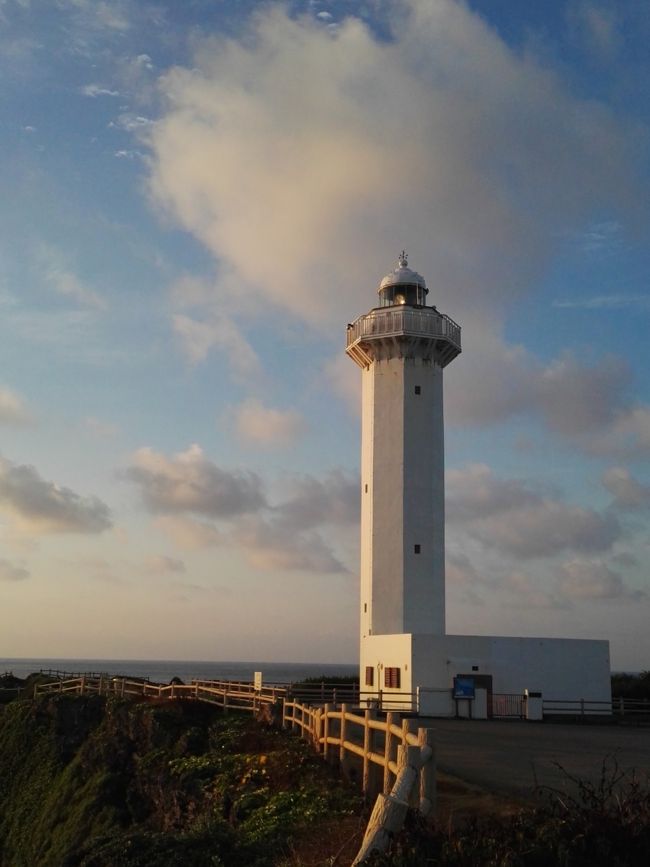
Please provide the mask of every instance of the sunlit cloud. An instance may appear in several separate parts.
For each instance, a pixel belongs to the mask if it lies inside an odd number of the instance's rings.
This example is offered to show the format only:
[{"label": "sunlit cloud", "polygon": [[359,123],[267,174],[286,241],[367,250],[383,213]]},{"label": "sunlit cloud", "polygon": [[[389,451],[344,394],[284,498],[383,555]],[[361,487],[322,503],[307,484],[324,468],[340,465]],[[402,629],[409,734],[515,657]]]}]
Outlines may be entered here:
[{"label": "sunlit cloud", "polygon": [[288,446],[305,433],[307,429],[307,422],[300,413],[294,410],[281,410],[263,405],[260,401],[253,399],[248,399],[232,410],[237,431],[246,441],[267,447]]},{"label": "sunlit cloud", "polygon": [[629,470],[621,467],[611,467],[603,474],[603,485],[614,498],[614,505],[618,508],[632,511],[650,509],[650,485],[640,482],[630,474]]},{"label": "sunlit cloud", "polygon": [[[193,69],[174,68],[160,82],[168,107],[147,138],[152,151],[151,194],[181,226],[195,234],[235,276],[235,285],[255,285],[270,301],[311,322],[323,323],[367,308],[368,262],[389,263],[386,252],[407,242],[420,271],[428,276],[435,301],[453,302],[457,316],[477,307],[494,315],[493,305],[527,291],[559,233],[578,230],[596,206],[625,209],[634,198],[634,135],[604,105],[578,99],[533,53],[518,54],[463,4],[447,1],[409,0],[397,8],[392,42],[379,42],[359,19],[347,18],[333,34],[311,18],[291,19],[282,7],[271,6],[255,16],[245,40],[211,38],[198,48]],[[217,281],[215,293],[227,292]]]},{"label": "sunlit cloud", "polygon": [[85,96],[92,98],[96,98],[102,96],[116,97],[120,95],[118,91],[107,88],[97,84],[92,83],[84,86],[81,89],[81,93]]},{"label": "sunlit cloud", "polygon": [[133,455],[132,463],[125,471],[126,477],[136,484],[147,508],[157,514],[180,514],[185,513],[217,518],[226,518],[245,513],[259,511],[266,503],[261,480],[255,473],[240,471],[231,471],[220,468],[206,457],[199,445],[193,445],[188,449],[170,458],[149,448],[142,448]]},{"label": "sunlit cloud", "polygon": [[23,425],[32,421],[32,415],[22,398],[10,389],[0,386],[0,424],[17,425]]},{"label": "sunlit cloud", "polygon": [[82,307],[101,309],[106,309],[108,303],[98,292],[84,283],[67,264],[66,259],[62,252],[51,246],[41,245],[38,256],[43,268],[46,281],[51,285],[58,294],[69,299]]},{"label": "sunlit cloud", "polygon": [[567,503],[558,497],[538,491],[521,481],[499,479],[486,465],[474,465],[461,470],[448,471],[447,518],[451,528],[457,527],[487,548],[493,549],[506,556],[522,560],[551,557],[566,551],[577,552],[607,552],[621,535],[621,528],[615,516],[609,513],[603,514],[591,509]]},{"label": "sunlit cloud", "polygon": [[66,487],[62,487],[43,479],[33,466],[16,464],[0,456],[0,514],[4,514],[19,531],[32,535],[55,533],[100,533],[112,526],[110,511],[107,505],[96,497],[83,497]]},{"label": "sunlit cloud", "polygon": [[30,577],[29,570],[22,566],[19,566],[5,559],[0,558],[0,582],[18,582],[23,581]]}]

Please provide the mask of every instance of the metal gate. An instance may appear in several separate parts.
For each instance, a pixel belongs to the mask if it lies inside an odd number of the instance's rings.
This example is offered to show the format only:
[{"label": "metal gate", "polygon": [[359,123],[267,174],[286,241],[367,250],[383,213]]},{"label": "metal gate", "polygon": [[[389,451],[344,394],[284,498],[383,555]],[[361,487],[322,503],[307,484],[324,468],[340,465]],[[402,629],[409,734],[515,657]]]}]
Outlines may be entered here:
[{"label": "metal gate", "polygon": [[500,694],[494,693],[492,697],[492,716],[495,718],[512,718],[525,719],[525,696],[521,694]]}]

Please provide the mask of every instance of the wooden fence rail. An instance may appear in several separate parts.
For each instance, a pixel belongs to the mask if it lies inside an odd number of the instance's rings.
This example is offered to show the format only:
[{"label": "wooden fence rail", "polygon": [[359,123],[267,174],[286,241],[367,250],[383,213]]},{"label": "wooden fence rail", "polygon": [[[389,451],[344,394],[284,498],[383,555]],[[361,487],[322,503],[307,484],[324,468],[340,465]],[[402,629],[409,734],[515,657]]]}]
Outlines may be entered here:
[{"label": "wooden fence rail", "polygon": [[84,694],[93,693],[122,696],[140,696],[152,699],[190,699],[203,701],[218,705],[225,709],[256,711],[264,704],[274,704],[286,693],[284,689],[277,687],[264,687],[260,690],[253,690],[248,684],[226,681],[194,681],[190,684],[176,684],[162,685],[140,680],[132,680],[121,677],[81,677],[35,685],[34,696],[55,693],[69,693]]},{"label": "wooden fence rail", "polygon": [[385,719],[380,719],[377,709],[353,710],[346,702],[338,706],[328,703],[322,707],[305,705],[297,701],[285,699],[283,703],[282,725],[301,735],[329,762],[339,765],[346,774],[360,777],[361,788],[368,799],[380,793],[389,794],[399,772],[398,752],[400,747],[417,747],[424,755],[420,771],[420,784],[415,805],[425,815],[431,811],[435,798],[435,758],[433,752],[433,729],[417,727],[417,721],[410,719],[401,719],[399,714],[392,712],[385,713]]}]

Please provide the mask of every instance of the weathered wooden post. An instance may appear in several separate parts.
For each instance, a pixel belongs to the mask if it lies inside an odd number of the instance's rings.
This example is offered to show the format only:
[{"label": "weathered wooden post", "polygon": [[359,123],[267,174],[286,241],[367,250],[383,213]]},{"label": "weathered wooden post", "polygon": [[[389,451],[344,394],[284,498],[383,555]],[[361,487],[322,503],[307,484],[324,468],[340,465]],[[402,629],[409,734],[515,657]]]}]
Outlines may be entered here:
[{"label": "weathered wooden post", "polygon": [[332,705],[327,702],[324,706],[324,726],[323,724],[324,735],[323,752],[325,760],[331,763],[331,753],[329,741],[330,731],[330,714],[332,710]]},{"label": "weathered wooden post", "polygon": [[[435,810],[436,796],[436,763],[434,733],[433,728],[418,728],[418,744],[424,760],[420,772],[419,807],[419,812],[426,817]],[[426,760],[427,746],[431,752],[430,757]]]},{"label": "weathered wooden post", "polygon": [[314,713],[313,720],[313,739],[316,752],[320,754],[322,751],[322,747],[320,742],[322,725],[322,712],[321,708],[317,708]]},{"label": "weathered wooden post", "polygon": [[81,679],[80,680],[80,694],[84,696],[85,688],[85,676],[82,675]]},{"label": "weathered wooden post", "polygon": [[408,809],[410,796],[417,778],[420,761],[420,747],[403,745],[398,747],[397,754],[398,773],[394,785],[389,793],[379,793],[371,815],[361,847],[352,865],[364,864],[372,852],[385,852],[392,838],[402,829]]},{"label": "weathered wooden post", "polygon": [[296,732],[298,728],[297,718],[296,713],[297,715],[297,704],[294,698],[292,709],[291,724],[291,729],[292,733]]},{"label": "weathered wooden post", "polygon": [[348,722],[346,718],[348,711],[348,703],[341,703],[341,710],[340,736],[339,755],[339,762],[341,769],[346,776],[348,775],[350,762],[345,747],[345,742],[347,738]]},{"label": "weathered wooden post", "polygon": [[377,719],[377,710],[367,708],[364,712],[364,750],[362,784],[362,788],[365,798],[368,800],[376,795],[377,781],[377,766],[369,758],[370,753],[374,752],[375,730],[370,727],[370,722]]},{"label": "weathered wooden post", "polygon": [[287,700],[285,696],[282,700],[282,727],[285,731],[287,728]]},{"label": "weathered wooden post", "polygon": [[[412,734],[415,735],[416,729],[416,722],[412,719],[406,718],[402,720],[402,747],[408,747],[411,752],[407,754],[406,763],[419,767],[419,746],[412,746],[408,744],[408,735]],[[418,787],[414,786],[411,791],[409,806],[415,808],[419,806],[419,794]],[[417,754],[417,758],[414,758]]]},{"label": "weathered wooden post", "polygon": [[388,794],[391,789],[391,772],[389,766],[392,756],[394,735],[391,730],[391,726],[399,722],[399,715],[393,712],[386,713],[386,729],[384,755],[384,773],[383,790],[384,794]]}]

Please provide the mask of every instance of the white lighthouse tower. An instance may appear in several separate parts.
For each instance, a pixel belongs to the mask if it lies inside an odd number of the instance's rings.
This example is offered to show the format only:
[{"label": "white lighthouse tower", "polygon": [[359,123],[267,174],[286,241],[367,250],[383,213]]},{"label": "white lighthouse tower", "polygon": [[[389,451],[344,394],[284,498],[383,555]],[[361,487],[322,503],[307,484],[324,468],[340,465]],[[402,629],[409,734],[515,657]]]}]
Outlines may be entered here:
[{"label": "white lighthouse tower", "polygon": [[364,693],[379,694],[383,707],[409,707],[421,713],[446,716],[458,713],[458,702],[450,692],[460,684],[471,693],[472,715],[491,716],[501,694],[526,694],[532,696],[550,695],[555,699],[589,699],[606,706],[610,698],[608,641],[445,634],[445,561],[443,370],[461,351],[461,329],[453,320],[426,303],[428,293],[423,276],[410,269],[404,251],[396,268],[381,281],[378,291],[380,304],[348,326],[346,352],[362,369],[362,407],[360,617],[360,683]]},{"label": "white lighthouse tower", "polygon": [[362,368],[361,553],[361,638],[381,634],[425,633],[445,635],[443,368],[461,352],[459,325],[426,303],[428,291],[423,277],[408,267],[406,253],[401,253],[397,268],[382,280],[378,289],[379,305],[347,327],[347,354]]}]

